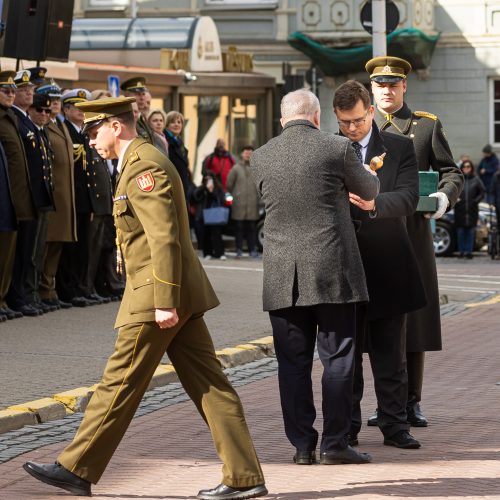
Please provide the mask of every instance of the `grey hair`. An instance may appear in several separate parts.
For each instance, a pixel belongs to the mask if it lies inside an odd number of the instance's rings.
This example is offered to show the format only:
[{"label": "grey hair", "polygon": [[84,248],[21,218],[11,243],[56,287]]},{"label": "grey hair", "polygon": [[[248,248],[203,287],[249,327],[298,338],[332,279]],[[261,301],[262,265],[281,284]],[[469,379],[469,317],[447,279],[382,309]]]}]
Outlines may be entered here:
[{"label": "grey hair", "polygon": [[284,120],[289,120],[297,116],[313,117],[316,112],[320,110],[320,104],[316,95],[307,89],[300,89],[289,93],[284,96],[281,101],[281,115]]}]

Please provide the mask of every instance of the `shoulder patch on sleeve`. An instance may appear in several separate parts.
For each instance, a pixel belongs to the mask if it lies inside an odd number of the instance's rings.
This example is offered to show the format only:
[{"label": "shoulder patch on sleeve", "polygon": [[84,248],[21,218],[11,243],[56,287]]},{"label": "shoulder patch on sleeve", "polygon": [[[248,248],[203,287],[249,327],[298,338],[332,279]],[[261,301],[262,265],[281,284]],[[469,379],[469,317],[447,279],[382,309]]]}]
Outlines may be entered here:
[{"label": "shoulder patch on sleeve", "polygon": [[155,185],[153,174],[149,171],[146,172],[136,177],[136,181],[139,188],[141,190],[145,192],[149,192],[153,190]]},{"label": "shoulder patch on sleeve", "polygon": [[424,117],[437,121],[438,117],[435,115],[429,112],[423,111],[416,111],[415,110],[414,115],[420,117]]}]

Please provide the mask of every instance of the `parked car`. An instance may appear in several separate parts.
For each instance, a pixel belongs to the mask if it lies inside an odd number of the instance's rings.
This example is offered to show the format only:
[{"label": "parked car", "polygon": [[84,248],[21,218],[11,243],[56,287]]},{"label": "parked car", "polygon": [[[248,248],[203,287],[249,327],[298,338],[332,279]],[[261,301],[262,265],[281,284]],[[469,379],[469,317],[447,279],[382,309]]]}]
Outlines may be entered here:
[{"label": "parked car", "polygon": [[[435,256],[447,256],[453,254],[456,250],[457,245],[456,238],[456,231],[454,225],[454,211],[450,210],[440,219],[436,220],[435,232],[433,236],[434,242]],[[479,214],[478,223],[476,227],[474,250],[478,251],[486,245],[488,241],[488,232],[491,224],[496,225],[496,215],[494,207],[486,203],[479,203]]]}]

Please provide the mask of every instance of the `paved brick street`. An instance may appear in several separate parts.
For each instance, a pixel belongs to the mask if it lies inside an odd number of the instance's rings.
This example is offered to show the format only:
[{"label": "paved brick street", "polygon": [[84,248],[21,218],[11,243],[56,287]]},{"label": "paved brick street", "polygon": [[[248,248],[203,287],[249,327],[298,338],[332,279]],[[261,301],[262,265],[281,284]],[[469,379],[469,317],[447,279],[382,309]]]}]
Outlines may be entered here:
[{"label": "paved brick street", "polygon": [[[414,429],[413,433],[424,444],[421,450],[402,451],[383,446],[380,431],[365,426],[360,435],[360,448],[373,454],[374,463],[369,465],[315,466],[298,468],[291,463],[292,450],[284,436],[280,413],[274,360],[266,359],[231,370],[230,374],[243,400],[251,430],[264,467],[271,499],[302,500],[341,498],[346,497],[359,499],[398,498],[453,499],[500,498],[500,425],[497,417],[500,412],[499,327],[500,303],[494,299],[466,309],[452,307],[443,318],[445,351],[428,355],[424,409],[431,422],[427,429]],[[100,483],[94,487],[94,496],[101,498],[185,499],[194,497],[199,489],[215,485],[220,480],[220,465],[213,451],[209,435],[203,423],[177,386],[161,388],[151,392],[141,409],[142,415],[135,419]],[[65,498],[64,493],[39,483],[27,476],[20,467],[25,460],[52,461],[65,442],[48,443],[52,439],[67,439],[80,417],[76,416],[0,436],[0,452],[7,462],[0,465],[0,496],[1,500]],[[367,417],[375,406],[370,382],[363,407]],[[9,460],[5,450],[25,453]],[[316,388],[319,382],[320,370],[317,362],[315,368]]]}]

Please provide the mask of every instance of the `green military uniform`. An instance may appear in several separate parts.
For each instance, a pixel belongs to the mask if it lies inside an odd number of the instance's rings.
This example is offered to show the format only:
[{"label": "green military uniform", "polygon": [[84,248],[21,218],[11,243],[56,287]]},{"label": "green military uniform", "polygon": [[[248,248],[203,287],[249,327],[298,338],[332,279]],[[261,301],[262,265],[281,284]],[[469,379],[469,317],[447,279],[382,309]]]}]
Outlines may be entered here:
[{"label": "green military uniform", "polygon": [[[437,274],[432,233],[429,219],[425,218],[423,213],[418,212],[407,218],[407,230],[415,252],[427,298],[427,305],[423,308],[407,314],[407,366],[409,382],[409,392],[408,405],[420,401],[423,380],[424,362],[423,352],[442,349],[439,297]],[[439,173],[439,181],[438,190],[446,194],[449,201],[449,208],[453,207],[461,192],[463,184],[463,176],[454,161],[441,123],[436,115],[423,111],[413,111],[405,104],[391,116],[376,109],[375,120],[380,129],[411,138],[414,143],[419,171],[433,170]],[[371,59],[365,66],[373,81],[390,82],[393,76],[405,78],[412,68],[407,61],[391,57]]]},{"label": "green military uniform", "polygon": [[[218,300],[192,246],[187,213],[181,180],[170,161],[142,138],[135,138],[126,148],[117,182],[113,213],[117,230],[117,239],[127,271],[126,288],[115,326],[119,328],[115,351],[109,360],[101,382],[93,395],[75,439],[58,458],[59,463],[76,475],[93,483],[97,482],[123,436],[162,357],[166,351],[175,368],[181,382],[210,428],[217,451],[224,465],[222,483],[234,487],[249,487],[265,483],[244,417],[240,400],[223,373],[215,354],[213,344],[203,319],[204,312],[218,305]],[[109,114],[92,112],[102,110],[118,114],[119,105],[130,104],[130,99],[111,99],[82,104],[82,109],[95,121],[106,119]],[[180,320],[175,327],[162,330],[155,321],[155,310],[161,308],[176,308]]]}]

